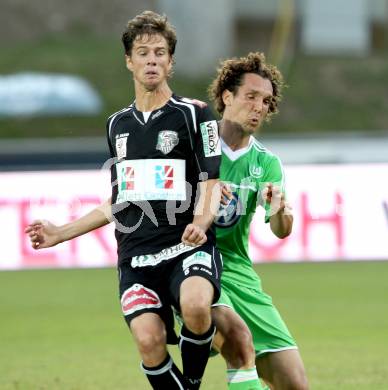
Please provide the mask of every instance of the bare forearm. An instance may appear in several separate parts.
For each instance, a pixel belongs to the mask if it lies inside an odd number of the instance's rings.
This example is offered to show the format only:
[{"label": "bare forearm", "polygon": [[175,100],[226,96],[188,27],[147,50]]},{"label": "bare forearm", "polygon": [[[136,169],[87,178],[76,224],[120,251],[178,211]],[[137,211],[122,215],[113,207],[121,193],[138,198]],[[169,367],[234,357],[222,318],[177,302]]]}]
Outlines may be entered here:
[{"label": "bare forearm", "polygon": [[211,179],[200,183],[200,195],[195,210],[195,214],[193,220],[193,224],[201,227],[205,231],[211,226],[218,210],[220,202],[221,194],[220,184],[218,179]]},{"label": "bare forearm", "polygon": [[270,227],[273,233],[279,238],[285,238],[291,234],[292,230],[293,222],[293,218],[292,214],[286,211],[284,211],[288,209],[279,210],[276,214],[275,214],[270,217]]},{"label": "bare forearm", "polygon": [[111,222],[111,199],[109,198],[108,200],[85,215],[78,219],[67,224],[58,227],[59,231],[58,233],[61,242],[70,240],[74,238],[82,235],[106,225]]}]

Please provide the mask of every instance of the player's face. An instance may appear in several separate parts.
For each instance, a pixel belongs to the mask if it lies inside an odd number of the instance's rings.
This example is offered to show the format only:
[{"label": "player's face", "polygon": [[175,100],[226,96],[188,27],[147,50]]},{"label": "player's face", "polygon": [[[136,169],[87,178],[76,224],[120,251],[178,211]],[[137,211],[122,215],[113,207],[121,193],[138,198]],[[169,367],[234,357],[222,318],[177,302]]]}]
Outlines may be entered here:
[{"label": "player's face", "polygon": [[265,119],[268,112],[273,94],[273,90],[271,82],[267,79],[253,73],[246,73],[243,77],[241,86],[239,86],[235,95],[229,91],[224,91],[223,97],[225,105],[224,118],[236,123],[240,125],[245,132],[251,134],[258,130]]},{"label": "player's face", "polygon": [[172,58],[169,53],[168,48],[168,44],[165,38],[159,34],[155,34],[151,35],[142,35],[137,37],[134,41],[132,49],[131,56],[126,56],[127,67],[133,74],[134,80],[148,90],[154,90],[166,80],[172,68]]}]

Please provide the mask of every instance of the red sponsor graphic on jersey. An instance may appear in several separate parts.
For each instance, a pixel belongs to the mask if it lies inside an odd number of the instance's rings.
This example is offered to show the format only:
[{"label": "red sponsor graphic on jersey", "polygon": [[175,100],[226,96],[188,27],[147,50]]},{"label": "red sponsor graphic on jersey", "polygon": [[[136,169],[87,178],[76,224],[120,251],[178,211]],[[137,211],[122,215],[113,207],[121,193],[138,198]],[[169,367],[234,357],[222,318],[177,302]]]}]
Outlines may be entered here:
[{"label": "red sponsor graphic on jersey", "polygon": [[162,306],[161,301],[157,293],[152,290],[147,288],[140,284],[133,284],[130,288],[126,290],[122,296],[121,301],[122,311],[124,315],[128,315],[140,310],[147,308],[158,308]]},{"label": "red sponsor graphic on jersey", "polygon": [[162,166],[163,165],[159,165],[155,167],[155,184],[156,188],[163,189],[172,189],[173,187],[174,171],[173,167],[168,165]]},{"label": "red sponsor graphic on jersey", "polygon": [[134,190],[135,186],[135,173],[134,168],[129,166],[130,167],[126,167],[122,168],[122,173],[121,190]]}]

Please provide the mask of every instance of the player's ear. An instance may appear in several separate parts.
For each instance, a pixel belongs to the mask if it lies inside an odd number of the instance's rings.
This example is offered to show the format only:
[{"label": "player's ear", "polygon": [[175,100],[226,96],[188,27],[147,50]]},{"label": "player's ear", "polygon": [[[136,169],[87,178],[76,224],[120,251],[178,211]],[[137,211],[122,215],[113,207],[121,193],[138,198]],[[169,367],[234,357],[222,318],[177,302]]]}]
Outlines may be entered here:
[{"label": "player's ear", "polygon": [[172,69],[175,62],[174,58],[171,54],[169,57],[168,72],[168,74],[172,74]]},{"label": "player's ear", "polygon": [[125,55],[125,60],[127,69],[131,71],[132,73],[133,69],[133,65],[131,59],[131,57],[127,55]]},{"label": "player's ear", "polygon": [[175,59],[173,55],[169,55],[169,62],[170,66],[173,66],[175,62]]},{"label": "player's ear", "polygon": [[222,99],[225,106],[230,106],[232,102],[233,94],[232,92],[227,89],[225,89],[222,93]]}]

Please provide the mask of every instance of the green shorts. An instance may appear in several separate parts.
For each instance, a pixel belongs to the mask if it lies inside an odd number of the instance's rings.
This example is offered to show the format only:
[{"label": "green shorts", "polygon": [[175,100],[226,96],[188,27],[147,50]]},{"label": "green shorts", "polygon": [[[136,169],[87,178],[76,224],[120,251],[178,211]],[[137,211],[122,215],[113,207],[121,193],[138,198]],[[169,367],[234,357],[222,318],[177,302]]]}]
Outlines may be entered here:
[{"label": "green shorts", "polygon": [[272,303],[272,298],[262,291],[234,284],[221,278],[221,298],[212,306],[229,306],[237,312],[247,325],[252,333],[256,356],[271,352],[278,352],[284,350],[297,348],[296,344],[288,329],[277,310]]}]

